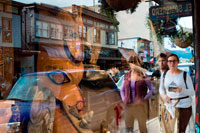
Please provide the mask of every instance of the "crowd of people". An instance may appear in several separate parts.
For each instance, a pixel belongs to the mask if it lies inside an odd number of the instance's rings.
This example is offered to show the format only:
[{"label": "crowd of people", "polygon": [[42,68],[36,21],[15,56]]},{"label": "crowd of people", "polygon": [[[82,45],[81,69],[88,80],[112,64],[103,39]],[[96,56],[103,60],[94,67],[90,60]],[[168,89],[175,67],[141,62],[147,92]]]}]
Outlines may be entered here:
[{"label": "crowd of people", "polygon": [[[134,120],[138,120],[139,127],[140,133],[147,133],[146,122],[148,118],[148,102],[155,90],[158,89],[159,91],[158,95],[160,96],[163,102],[166,107],[165,107],[173,119],[178,119],[176,132],[181,133],[185,133],[187,126],[192,115],[192,97],[195,93],[192,80],[190,76],[187,72],[178,69],[179,57],[175,54],[171,54],[167,55],[162,53],[157,57],[157,62],[159,66],[159,69],[154,71],[150,79],[145,73],[145,69],[141,67],[143,63],[137,56],[131,56],[127,62],[129,65],[129,71],[124,74],[122,83],[120,90],[121,98],[124,104],[124,116],[126,131],[128,133],[132,133],[134,130]],[[156,88],[152,83],[153,79],[159,82],[159,88]],[[171,105],[172,111],[171,112],[167,105]],[[167,129],[161,129],[166,131]],[[178,114],[174,112],[178,112]],[[175,128],[172,129],[175,130]],[[161,127],[164,128],[166,127]]]}]

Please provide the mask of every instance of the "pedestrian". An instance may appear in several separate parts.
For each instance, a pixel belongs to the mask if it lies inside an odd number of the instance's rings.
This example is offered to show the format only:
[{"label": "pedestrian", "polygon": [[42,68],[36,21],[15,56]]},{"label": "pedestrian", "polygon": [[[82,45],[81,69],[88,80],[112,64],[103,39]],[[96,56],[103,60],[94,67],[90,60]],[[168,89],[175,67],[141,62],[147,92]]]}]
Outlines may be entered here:
[{"label": "pedestrian", "polygon": [[167,60],[167,55],[163,53],[160,53],[157,59],[158,65],[159,65],[159,69],[154,71],[152,75],[153,80],[155,77],[158,79],[160,78],[161,74],[165,72],[167,69],[168,71]]},{"label": "pedestrian", "polygon": [[[126,131],[129,132],[133,132],[134,126],[134,120],[137,119],[139,124],[139,129],[141,133],[147,133],[146,120],[147,122],[148,115],[148,111],[147,100],[149,99],[153,92],[153,87],[151,83],[151,81],[146,79],[144,73],[140,70],[145,70],[139,66],[143,65],[142,64],[138,57],[136,55],[135,57],[131,56],[128,62],[129,64],[130,69],[129,72],[124,75],[123,85],[121,91],[120,90],[121,97],[125,105],[125,112],[124,110],[125,117]],[[149,88],[149,92],[148,90]]]},{"label": "pedestrian", "polygon": [[167,55],[164,53],[160,53],[157,58],[157,62],[159,66],[159,70],[158,68],[157,70],[153,72],[152,77],[152,82],[154,86],[155,90],[153,95],[155,96],[153,97],[152,98],[149,103],[150,105],[150,112],[156,114],[159,118],[160,124],[160,128],[161,130],[165,130],[165,126],[163,125],[165,125],[164,120],[162,116],[162,114],[165,108],[164,104],[161,97],[160,97],[158,92],[160,84],[160,78],[163,73],[168,70],[167,59]]},{"label": "pedestrian", "polygon": [[[191,105],[192,103],[192,99],[191,97],[195,94],[192,81],[190,76],[187,72],[186,74],[186,78],[184,81],[184,71],[178,69],[179,59],[177,55],[175,54],[170,54],[167,58],[167,62],[169,69],[169,70],[162,74],[160,84],[159,91],[162,98],[165,103],[170,103],[168,104],[172,105],[176,107],[179,114],[178,117],[175,113],[175,118],[177,117],[179,121],[178,124],[178,132],[180,133],[184,133],[186,129],[186,127],[188,123],[192,113],[192,109]],[[172,113],[171,113],[172,115],[174,114]]]}]

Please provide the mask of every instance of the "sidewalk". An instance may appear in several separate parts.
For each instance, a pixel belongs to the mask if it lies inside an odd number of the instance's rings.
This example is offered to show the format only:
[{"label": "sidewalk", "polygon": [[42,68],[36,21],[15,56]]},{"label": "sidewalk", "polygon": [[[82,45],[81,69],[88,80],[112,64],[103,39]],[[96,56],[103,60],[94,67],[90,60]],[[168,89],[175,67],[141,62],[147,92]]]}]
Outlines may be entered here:
[{"label": "sidewalk", "polygon": [[160,125],[158,117],[157,117],[153,119],[152,119],[148,121],[147,120],[147,125],[148,133],[160,133]]},{"label": "sidewalk", "polygon": [[[148,121],[147,121],[146,125],[147,123],[147,127],[148,133],[161,133],[160,130],[160,126],[158,117],[154,118]],[[118,130],[118,131],[114,133],[126,133],[125,129],[125,125],[124,120],[121,124],[121,125]],[[138,126],[138,122],[136,120],[134,123],[134,133],[140,133],[139,130]]]}]

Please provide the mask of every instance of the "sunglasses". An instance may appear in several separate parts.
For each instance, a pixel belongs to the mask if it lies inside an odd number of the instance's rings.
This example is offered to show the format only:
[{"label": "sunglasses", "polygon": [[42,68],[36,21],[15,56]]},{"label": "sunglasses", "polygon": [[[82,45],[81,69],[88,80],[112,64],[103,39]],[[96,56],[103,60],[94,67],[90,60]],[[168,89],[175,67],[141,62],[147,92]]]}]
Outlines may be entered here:
[{"label": "sunglasses", "polygon": [[129,63],[131,63],[135,64],[137,62],[135,61],[131,60],[133,61],[129,61]]},{"label": "sunglasses", "polygon": [[48,78],[55,84],[60,85],[67,83],[71,82],[70,81],[70,80],[66,74],[67,73],[65,73],[61,71],[53,71],[55,72],[51,72],[47,74]]}]

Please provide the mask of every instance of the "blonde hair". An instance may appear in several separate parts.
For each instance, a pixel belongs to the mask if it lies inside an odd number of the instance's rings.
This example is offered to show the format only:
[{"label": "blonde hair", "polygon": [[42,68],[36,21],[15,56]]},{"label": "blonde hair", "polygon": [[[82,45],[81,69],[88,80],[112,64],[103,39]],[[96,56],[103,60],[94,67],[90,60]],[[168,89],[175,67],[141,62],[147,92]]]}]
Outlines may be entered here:
[{"label": "blonde hair", "polygon": [[141,66],[143,63],[139,58],[138,56],[131,56],[128,61],[128,63],[133,63],[138,66]]}]

